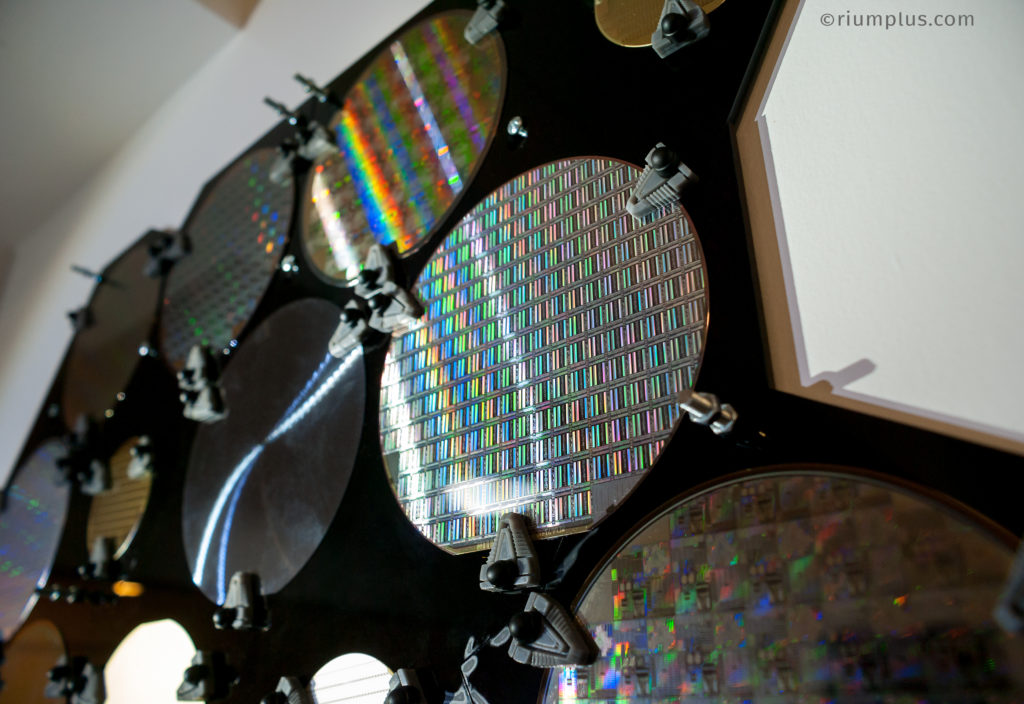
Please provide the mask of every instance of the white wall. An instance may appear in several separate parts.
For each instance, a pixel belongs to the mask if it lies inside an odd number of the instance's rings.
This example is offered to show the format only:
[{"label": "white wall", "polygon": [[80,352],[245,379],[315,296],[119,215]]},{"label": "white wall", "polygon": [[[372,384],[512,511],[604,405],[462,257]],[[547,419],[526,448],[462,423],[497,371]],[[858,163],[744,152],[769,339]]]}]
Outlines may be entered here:
[{"label": "white wall", "polygon": [[386,3],[368,3],[357,0],[263,0],[246,26],[159,110],[123,147],[83,190],[73,196],[55,198],[49,220],[15,247],[13,264],[0,299],[0,479],[8,476],[72,335],[64,312],[84,304],[92,283],[68,271],[72,262],[97,270],[149,228],[180,225],[203,183],[275,123],[278,117],[260,102],[266,94],[295,106],[306,98],[291,77],[297,70],[325,84],[425,5],[424,0],[390,0]]},{"label": "white wall", "polygon": [[[897,6],[878,0],[850,4],[837,0],[803,0],[772,86],[756,117],[762,144],[774,165],[772,203],[775,227],[754,234],[762,285],[782,275],[784,295],[770,295],[764,300],[776,383],[784,390],[1024,454],[1024,324],[1024,277],[1020,272],[1024,251],[1019,204],[1024,183],[1024,95],[1019,88],[1024,61],[1024,4],[1017,0],[980,0],[964,5],[915,0]],[[971,26],[933,26],[935,14],[972,15]],[[889,29],[851,18],[872,13],[892,15]],[[899,26],[907,15],[923,15],[930,26]],[[780,271],[766,264],[774,256]]]}]

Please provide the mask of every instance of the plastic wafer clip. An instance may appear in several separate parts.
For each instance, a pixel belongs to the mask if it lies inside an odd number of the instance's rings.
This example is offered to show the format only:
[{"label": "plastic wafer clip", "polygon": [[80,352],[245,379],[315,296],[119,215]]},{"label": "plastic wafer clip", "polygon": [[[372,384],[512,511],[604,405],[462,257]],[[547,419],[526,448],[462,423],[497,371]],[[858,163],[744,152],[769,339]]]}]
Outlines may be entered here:
[{"label": "plastic wafer clip", "polygon": [[485,564],[481,566],[479,576],[481,589],[494,592],[510,592],[537,587],[540,583],[540,571],[538,557],[530,538],[525,517],[515,513],[508,513],[501,517],[497,534]]},{"label": "plastic wafer clip", "polygon": [[646,165],[631,192],[627,204],[627,211],[635,218],[640,220],[657,211],[673,207],[680,202],[680,194],[686,186],[697,181],[697,177],[686,165],[681,162],[676,154],[660,141],[647,155],[645,159]]},{"label": "plastic wafer clip", "polygon": [[656,29],[652,36],[652,47],[660,58],[664,58],[684,47],[706,37],[710,31],[709,19],[702,7],[693,0],[666,0]]}]

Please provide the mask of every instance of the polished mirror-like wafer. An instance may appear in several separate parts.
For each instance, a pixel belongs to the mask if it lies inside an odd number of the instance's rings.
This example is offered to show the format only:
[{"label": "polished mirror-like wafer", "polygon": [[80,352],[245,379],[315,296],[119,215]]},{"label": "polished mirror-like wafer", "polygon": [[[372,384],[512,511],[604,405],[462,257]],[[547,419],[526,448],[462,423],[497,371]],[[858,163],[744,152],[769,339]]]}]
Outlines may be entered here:
[{"label": "polished mirror-like wafer", "polygon": [[220,378],[228,413],[224,419],[200,426],[194,442],[184,485],[183,528],[185,551],[194,582],[210,600],[224,604],[231,576],[238,571],[258,574],[264,595],[276,593],[296,576],[322,540],[340,504],[352,472],[363,423],[365,373],[361,346],[341,360],[328,353],[328,341],[339,319],[340,308],[322,299],[305,299],[285,305],[252,331],[248,342]]}]

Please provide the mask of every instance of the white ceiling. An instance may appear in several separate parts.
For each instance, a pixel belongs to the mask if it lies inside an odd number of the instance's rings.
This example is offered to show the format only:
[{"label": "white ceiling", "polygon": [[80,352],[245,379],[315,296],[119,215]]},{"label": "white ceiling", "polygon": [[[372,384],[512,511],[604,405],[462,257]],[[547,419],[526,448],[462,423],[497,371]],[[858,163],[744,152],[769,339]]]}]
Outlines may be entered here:
[{"label": "white ceiling", "polygon": [[[0,243],[16,244],[28,235],[93,174],[159,106],[238,32],[236,27],[193,0],[167,0],[143,2],[136,0],[0,0],[0,149],[4,167],[0,177],[0,202],[5,210],[0,231]],[[220,0],[217,5],[239,4],[238,0]],[[235,19],[215,6],[214,11]]]}]

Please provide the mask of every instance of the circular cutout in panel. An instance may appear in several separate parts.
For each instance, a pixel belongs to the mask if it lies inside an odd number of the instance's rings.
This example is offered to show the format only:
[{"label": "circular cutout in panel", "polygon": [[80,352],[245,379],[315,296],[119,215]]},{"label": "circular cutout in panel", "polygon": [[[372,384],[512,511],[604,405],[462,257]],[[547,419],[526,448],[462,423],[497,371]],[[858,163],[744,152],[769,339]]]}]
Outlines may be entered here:
[{"label": "circular cutout in panel", "polygon": [[[652,43],[651,38],[658,25],[664,5],[664,0],[595,0],[594,6],[597,25],[602,34],[613,43],[626,47],[649,47]],[[709,13],[721,5],[726,0],[696,0],[705,12]]]},{"label": "circular cutout in panel", "polygon": [[106,688],[106,704],[137,704],[142,701],[151,704],[176,704],[178,687],[182,679],[182,674],[190,665],[196,649],[190,636],[179,623],[170,618],[143,624],[133,629],[120,643],[109,658],[103,672]]},{"label": "circular cutout in panel", "polygon": [[27,616],[37,598],[35,588],[45,586],[62,536],[70,498],[70,489],[63,481],[56,462],[65,455],[65,447],[59,440],[50,440],[43,443],[14,474],[6,490],[6,495],[0,515],[0,635],[6,641]]},{"label": "circular cutout in panel", "polygon": [[1024,644],[995,627],[991,614],[1014,557],[1007,544],[967,517],[902,489],[847,476],[786,473],[730,483],[679,501],[633,533],[593,576],[575,610],[595,639],[601,653],[595,665],[551,671],[543,702],[623,701],[698,701],[819,702],[1020,701],[1024,693]]},{"label": "circular cutout in panel", "polygon": [[392,484],[408,518],[434,543],[452,551],[489,548],[502,514],[512,511],[528,515],[541,535],[582,531],[624,495],[656,460],[678,420],[676,393],[692,385],[699,365],[707,321],[704,264],[692,224],[684,211],[672,211],[641,225],[625,209],[631,182],[640,174],[635,167],[615,160],[587,158],[551,163],[521,175],[498,189],[472,210],[430,259],[416,286],[427,314],[413,329],[393,337],[383,376],[380,407],[381,445]]},{"label": "circular cutout in panel", "polygon": [[54,624],[45,620],[35,620],[18,631],[12,640],[3,644],[4,659],[0,664],[0,679],[3,683],[0,693],[0,704],[53,704],[54,700],[44,696],[44,690],[48,682],[48,672],[66,652],[61,634]]},{"label": "circular cutout in panel", "polygon": [[360,653],[349,653],[333,659],[316,672],[312,679],[310,686],[315,704],[378,704],[386,699],[389,689],[389,682],[393,672],[384,664],[371,656]]},{"label": "circular cutout in panel", "polygon": [[353,281],[372,244],[392,245],[400,257],[414,250],[428,238],[458,200],[476,172],[495,133],[505,87],[505,58],[499,35],[494,32],[473,46],[462,36],[472,13],[462,9],[439,13],[407,30],[376,57],[349,91],[340,110],[330,122],[340,153],[316,160],[306,186],[302,233],[305,251],[315,270],[331,282],[344,285]]},{"label": "circular cutout in panel", "polygon": [[160,234],[147,234],[108,266],[96,288],[87,307],[92,321],[76,333],[67,354],[61,402],[62,416],[68,427],[73,427],[79,416],[83,414],[95,420],[103,418],[105,411],[113,407],[117,393],[124,390],[138,364],[140,345],[148,341],[154,325],[159,295],[160,279],[146,276],[145,269],[150,257],[148,247]]},{"label": "circular cutout in panel", "polygon": [[185,228],[193,250],[174,264],[168,276],[162,306],[159,347],[166,364],[177,370],[183,366],[189,350],[194,344],[209,344],[215,351],[229,346],[242,331],[270,283],[286,245],[294,203],[294,187],[277,185],[270,181],[269,172],[278,156],[276,149],[264,148],[246,154],[224,172],[196,206]]},{"label": "circular cutout in panel", "polygon": [[193,580],[208,598],[223,604],[230,578],[236,570],[258,574],[265,595],[279,591],[300,571],[326,533],[348,486],[362,429],[365,394],[365,372],[361,346],[341,360],[328,353],[328,342],[339,322],[340,309],[324,300],[306,299],[282,307],[256,328],[221,378],[227,411],[226,419],[198,427],[184,487],[183,528],[185,548]]},{"label": "circular cutout in panel", "polygon": [[133,438],[121,446],[109,460],[111,488],[94,496],[90,507],[86,530],[86,548],[91,549],[97,539],[102,537],[112,539],[114,548],[113,559],[119,559],[129,547],[146,510],[153,477],[148,473],[136,478],[128,477],[128,470],[132,459],[131,450],[138,442],[140,438]]}]

